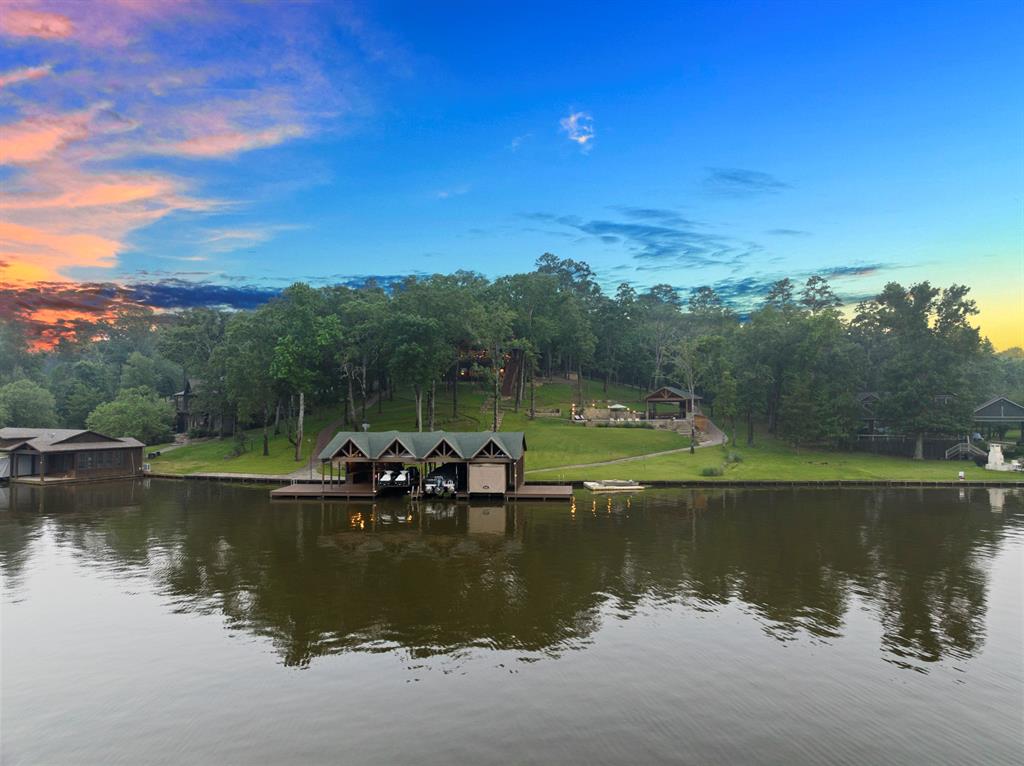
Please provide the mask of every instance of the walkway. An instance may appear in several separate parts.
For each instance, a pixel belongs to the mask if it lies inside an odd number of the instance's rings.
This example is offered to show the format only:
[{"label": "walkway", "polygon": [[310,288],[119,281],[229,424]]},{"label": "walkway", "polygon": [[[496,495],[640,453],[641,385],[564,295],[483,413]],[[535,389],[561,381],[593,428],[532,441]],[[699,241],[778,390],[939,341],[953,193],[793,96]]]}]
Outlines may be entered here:
[{"label": "walkway", "polygon": [[[525,470],[524,474],[604,466],[609,465],[643,460],[661,456],[689,452],[690,446],[680,448],[614,459],[582,464],[560,465],[551,467]],[[707,440],[695,446],[696,450],[713,446],[720,446],[729,439],[721,430],[710,421],[707,421],[710,427]]]}]

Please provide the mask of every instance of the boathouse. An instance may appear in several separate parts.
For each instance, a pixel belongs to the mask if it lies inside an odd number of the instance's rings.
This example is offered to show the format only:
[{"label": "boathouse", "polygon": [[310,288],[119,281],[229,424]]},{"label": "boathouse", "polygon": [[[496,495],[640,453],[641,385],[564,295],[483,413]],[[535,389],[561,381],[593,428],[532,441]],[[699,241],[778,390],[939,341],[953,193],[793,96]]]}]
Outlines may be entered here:
[{"label": "boathouse", "polygon": [[386,431],[382,432],[339,432],[320,453],[322,480],[314,485],[298,484],[272,491],[272,497],[374,497],[386,490],[378,481],[384,472],[414,466],[419,470],[415,485],[407,488],[413,495],[421,491],[425,477],[440,469],[455,482],[457,497],[500,495],[508,497],[546,499],[571,497],[571,487],[528,485],[524,481],[526,442],[523,432],[411,432]]},{"label": "boathouse", "polygon": [[132,477],[141,473],[144,445],[136,439],[110,437],[91,430],[73,429],[53,429],[8,427],[0,429],[0,478],[35,483],[44,483],[48,481],[80,481]]}]

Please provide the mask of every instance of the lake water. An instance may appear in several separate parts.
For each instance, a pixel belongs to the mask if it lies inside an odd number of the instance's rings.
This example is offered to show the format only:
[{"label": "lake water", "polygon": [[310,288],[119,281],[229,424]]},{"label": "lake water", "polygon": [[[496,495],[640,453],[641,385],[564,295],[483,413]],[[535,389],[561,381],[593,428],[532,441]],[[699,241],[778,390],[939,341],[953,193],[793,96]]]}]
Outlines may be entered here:
[{"label": "lake water", "polygon": [[0,743],[3,764],[241,764],[686,763],[1021,764],[1024,693],[1022,592],[1024,588],[1024,498],[1019,490],[649,490],[632,497],[595,498],[583,491],[569,504],[341,503],[269,502],[266,489],[156,480],[48,488],[0,487],[0,570],[3,578]]}]

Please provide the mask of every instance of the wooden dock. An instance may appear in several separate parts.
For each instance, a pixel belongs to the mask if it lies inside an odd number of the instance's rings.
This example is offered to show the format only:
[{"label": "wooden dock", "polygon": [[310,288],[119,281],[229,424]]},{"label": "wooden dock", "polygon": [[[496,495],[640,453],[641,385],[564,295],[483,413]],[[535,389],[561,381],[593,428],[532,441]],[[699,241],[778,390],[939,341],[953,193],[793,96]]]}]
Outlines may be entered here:
[{"label": "wooden dock", "polygon": [[572,498],[574,488],[570,485],[555,485],[523,484],[516,490],[507,493],[506,498],[516,500],[568,500]]},{"label": "wooden dock", "polygon": [[[370,484],[316,483],[305,482],[287,485],[271,490],[270,495],[272,499],[307,499],[311,500],[348,499],[363,499],[379,497],[403,497],[386,491],[374,491]],[[506,500],[529,500],[544,501],[559,500],[566,501],[572,499],[573,489],[572,485],[554,485],[524,484],[514,491],[507,492],[504,496]],[[468,500],[472,497],[465,493],[458,493],[456,500]],[[488,496],[478,495],[482,499]]]},{"label": "wooden dock", "polygon": [[305,482],[291,484],[271,490],[270,495],[272,499],[360,499],[373,498],[381,494],[373,491],[373,487],[369,484],[322,483],[318,482],[312,483]]}]

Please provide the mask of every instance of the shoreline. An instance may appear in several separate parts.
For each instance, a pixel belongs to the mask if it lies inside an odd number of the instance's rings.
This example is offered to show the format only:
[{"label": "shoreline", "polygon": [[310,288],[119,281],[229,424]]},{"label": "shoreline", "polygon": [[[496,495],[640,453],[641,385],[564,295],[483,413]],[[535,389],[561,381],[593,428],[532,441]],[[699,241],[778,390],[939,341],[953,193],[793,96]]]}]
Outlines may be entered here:
[{"label": "shoreline", "polygon": [[[642,485],[647,488],[724,488],[841,487],[951,488],[956,487],[997,488],[1024,488],[1024,479],[960,480],[897,480],[877,479],[765,480],[696,479],[692,480],[657,480],[643,481]],[[251,484],[279,485],[300,484],[320,484],[318,479],[293,479],[286,476],[247,474],[188,474],[151,473],[143,474],[143,478],[152,478]],[[548,485],[571,486],[575,489],[584,489],[582,480],[562,481],[552,480],[543,482]]]}]

